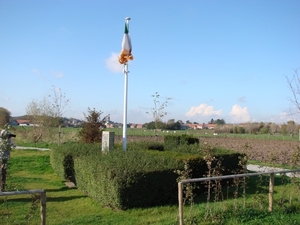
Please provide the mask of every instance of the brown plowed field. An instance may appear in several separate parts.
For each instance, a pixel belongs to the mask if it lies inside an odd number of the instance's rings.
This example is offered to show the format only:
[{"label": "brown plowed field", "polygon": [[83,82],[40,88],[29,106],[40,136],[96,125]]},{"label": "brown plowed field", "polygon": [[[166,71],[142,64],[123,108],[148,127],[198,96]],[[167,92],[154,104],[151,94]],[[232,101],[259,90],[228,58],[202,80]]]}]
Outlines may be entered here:
[{"label": "brown plowed field", "polygon": [[[292,164],[292,160],[296,158],[292,156],[297,152],[299,145],[300,144],[296,141],[272,140],[262,140],[238,138],[214,137],[209,137],[205,138],[200,138],[201,144],[206,143],[212,146],[218,146],[223,147],[227,149],[231,149],[239,152],[243,152],[248,155],[249,159],[264,162],[283,164]],[[299,159],[296,161],[300,161],[300,157]]]},{"label": "brown plowed field", "polygon": [[[205,143],[212,146],[216,146],[234,150],[239,152],[243,152],[247,154],[250,160],[255,160],[268,163],[285,164],[293,165],[293,160],[297,159],[298,163],[297,163],[300,167],[300,156],[298,153],[298,158],[294,157],[297,150],[300,145],[298,141],[273,140],[260,140],[243,138],[221,137],[200,137],[200,143],[203,144]],[[155,141],[157,137],[151,137],[143,136],[145,137],[137,136],[127,136],[127,142],[144,140]],[[117,135],[116,140],[118,142],[122,142],[122,137]],[[158,137],[157,140],[162,142],[164,137]]]}]

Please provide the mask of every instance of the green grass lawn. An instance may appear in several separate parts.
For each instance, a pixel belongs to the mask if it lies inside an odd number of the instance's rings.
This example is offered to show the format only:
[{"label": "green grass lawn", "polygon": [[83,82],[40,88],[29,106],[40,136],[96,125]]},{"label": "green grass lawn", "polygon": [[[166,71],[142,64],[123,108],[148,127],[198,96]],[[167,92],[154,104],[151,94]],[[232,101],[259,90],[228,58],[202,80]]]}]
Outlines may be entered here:
[{"label": "green grass lawn", "polygon": [[[107,225],[157,225],[172,225],[179,224],[178,219],[178,205],[163,206],[148,208],[137,208],[124,211],[101,207],[101,204],[88,197],[83,193],[75,188],[69,188],[65,186],[64,181],[55,174],[50,164],[50,151],[22,150],[12,150],[7,179],[7,187],[8,191],[37,189],[45,189],[47,196],[47,224],[52,225],[80,225],[84,224]],[[292,224],[300,224],[300,210],[298,180],[292,188],[286,181],[279,177],[275,189],[276,202],[273,213],[267,211],[268,206],[267,197],[268,199],[267,179],[259,181],[252,178],[248,180],[247,193],[246,209],[243,209],[243,198],[228,198],[224,195],[225,202],[219,201],[215,202],[213,195],[209,204],[206,203],[206,193],[201,196],[198,195],[194,203],[185,207],[184,212],[185,224],[222,224],[226,225],[243,224],[251,225],[258,224],[269,224],[276,225],[283,224],[287,225]],[[32,204],[36,197],[32,195],[17,195],[19,196],[0,197],[0,224],[7,225],[40,224],[39,211],[39,205]],[[239,196],[242,192],[241,187],[239,187]],[[259,189],[254,185],[260,185]]]},{"label": "green grass lawn", "polygon": [[[75,188],[69,188],[65,186],[64,181],[55,174],[50,164],[49,157],[50,151],[22,150],[14,150],[11,154],[7,179],[7,191],[38,189],[45,189],[47,197],[47,224],[51,225],[92,224],[111,224],[113,225],[118,224],[122,225],[161,224],[169,225],[173,224],[177,224],[177,205],[143,209],[134,209],[123,211],[118,211],[111,209],[102,207],[100,203],[93,200]],[[33,196],[27,195],[8,196],[6,201],[4,197],[0,197],[0,224],[28,224],[27,216],[34,216],[30,219],[29,224],[40,224],[39,215],[39,207],[34,212],[30,212],[31,203]]]}]

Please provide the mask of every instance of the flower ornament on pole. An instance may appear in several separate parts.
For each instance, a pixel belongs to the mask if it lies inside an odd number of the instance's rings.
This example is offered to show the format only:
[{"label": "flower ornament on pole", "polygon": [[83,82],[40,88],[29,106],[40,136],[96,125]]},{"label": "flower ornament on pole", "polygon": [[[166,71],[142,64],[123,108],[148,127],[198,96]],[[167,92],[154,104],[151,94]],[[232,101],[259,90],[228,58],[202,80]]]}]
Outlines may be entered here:
[{"label": "flower ornament on pole", "polygon": [[128,62],[128,60],[133,60],[133,55],[131,54],[132,48],[131,41],[129,33],[129,22],[130,18],[128,17],[124,20],[126,20],[125,24],[125,28],[122,43],[122,49],[120,53],[119,58],[118,60],[120,64],[124,64]]}]

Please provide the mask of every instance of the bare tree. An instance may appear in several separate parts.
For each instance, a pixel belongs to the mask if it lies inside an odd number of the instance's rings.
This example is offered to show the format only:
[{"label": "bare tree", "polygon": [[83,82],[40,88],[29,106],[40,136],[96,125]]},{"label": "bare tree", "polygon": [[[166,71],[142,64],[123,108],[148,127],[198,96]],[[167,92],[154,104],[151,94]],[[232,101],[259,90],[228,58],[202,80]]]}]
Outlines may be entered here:
[{"label": "bare tree", "polygon": [[55,127],[56,122],[54,118],[55,114],[55,113],[51,104],[48,99],[44,97],[42,100],[38,101],[39,100],[34,100],[27,105],[26,111],[28,119],[29,119],[33,126],[32,132],[32,136],[34,143],[37,143],[42,137],[43,136],[50,138],[52,138],[53,132],[53,127]]},{"label": "bare tree", "polygon": [[55,86],[51,86],[53,87],[53,94],[48,96],[51,98],[52,98],[52,103],[54,115],[57,121],[58,131],[58,145],[60,145],[61,139],[61,118],[63,114],[67,111],[67,107],[70,100],[66,98],[66,97],[65,93],[62,92],[60,88],[56,88]]},{"label": "bare tree", "polygon": [[288,121],[287,124],[286,130],[288,134],[292,137],[298,133],[298,127],[294,121]]},{"label": "bare tree", "polygon": [[272,134],[273,135],[279,132],[280,132],[280,126],[274,123],[271,123],[270,126],[270,130],[269,128],[270,134]]},{"label": "bare tree", "polygon": [[[162,102],[159,101],[160,96],[158,92],[154,92],[156,93],[150,97],[153,97],[154,105],[154,106],[155,107],[151,108],[151,112],[155,123],[155,134],[157,137],[157,125],[159,121],[160,123],[162,119],[166,114],[167,116],[167,112],[165,112],[165,107],[166,109],[169,100],[171,100],[171,98],[167,98]],[[149,114],[151,113],[149,112],[145,112]]]},{"label": "bare tree", "polygon": [[298,73],[299,69],[295,69],[294,72],[293,76],[290,78],[287,76],[285,76],[287,81],[288,86],[293,96],[288,98],[291,103],[297,108],[297,113],[299,113],[300,111],[300,75]]}]

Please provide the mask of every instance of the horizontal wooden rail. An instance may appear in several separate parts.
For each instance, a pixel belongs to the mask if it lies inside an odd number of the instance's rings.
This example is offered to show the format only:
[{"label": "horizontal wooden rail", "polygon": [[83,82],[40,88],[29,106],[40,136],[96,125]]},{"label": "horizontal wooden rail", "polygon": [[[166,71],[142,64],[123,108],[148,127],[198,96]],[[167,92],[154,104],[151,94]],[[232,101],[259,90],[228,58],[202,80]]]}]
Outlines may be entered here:
[{"label": "horizontal wooden rail", "polygon": [[197,178],[189,179],[185,179],[178,182],[178,192],[179,212],[179,221],[180,225],[183,225],[183,184],[188,183],[194,183],[203,181],[216,180],[230,179],[234,178],[247,177],[257,176],[264,175],[270,175],[269,190],[269,211],[272,211],[273,201],[274,180],[274,175],[277,174],[295,173],[300,172],[300,168],[295,170],[287,170],[275,171],[263,172],[255,173],[237,174],[220,176],[210,177]]},{"label": "horizontal wooden rail", "polygon": [[41,194],[40,202],[41,202],[40,214],[41,220],[41,225],[46,225],[46,191],[44,190],[27,190],[25,191],[20,191],[4,192],[0,192],[0,196],[10,196],[14,195],[31,194]]}]

